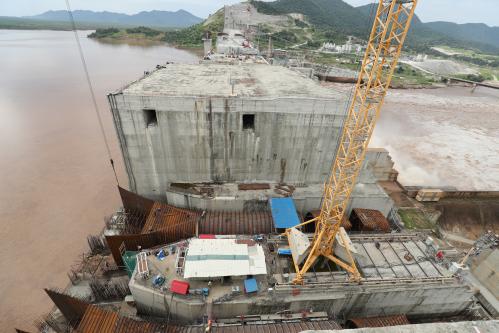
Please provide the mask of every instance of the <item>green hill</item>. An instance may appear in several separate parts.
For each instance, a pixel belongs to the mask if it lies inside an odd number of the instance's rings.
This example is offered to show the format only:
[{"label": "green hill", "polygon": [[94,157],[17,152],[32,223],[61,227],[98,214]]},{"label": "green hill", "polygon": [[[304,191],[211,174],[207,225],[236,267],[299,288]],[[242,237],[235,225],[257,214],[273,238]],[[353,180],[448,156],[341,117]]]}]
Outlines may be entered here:
[{"label": "green hill", "polygon": [[467,42],[471,40],[477,43],[488,44],[499,48],[499,27],[490,27],[484,24],[480,23],[459,24],[448,22],[430,22],[424,24],[426,26],[434,31],[439,32],[455,39],[456,40]]},{"label": "green hill", "polygon": [[[459,24],[448,22],[435,22],[423,23],[416,14],[412,21],[411,29],[407,38],[407,45],[414,49],[423,51],[433,46],[444,45],[461,48],[474,48],[484,52],[493,53],[499,53],[499,27],[490,27],[484,24]],[[355,7],[366,16],[376,5],[371,4],[363,6]]]},{"label": "green hill", "polygon": [[[279,15],[293,13],[300,13],[305,15],[306,19],[318,29],[330,34],[335,33],[339,35],[352,35],[366,40],[370,27],[370,18],[377,5],[369,5],[354,7],[341,0],[278,0],[273,2],[255,1],[250,1],[260,12],[268,14]],[[443,45],[464,48],[473,48],[485,52],[499,54],[499,27],[489,27],[484,24],[458,24],[446,22],[439,22],[423,23],[416,15],[413,22],[406,44],[410,48],[417,51],[425,51],[432,46]]]},{"label": "green hill", "polygon": [[321,29],[332,29],[339,33],[362,35],[366,33],[368,29],[367,17],[354,7],[340,0],[279,0],[274,2],[254,1],[250,2],[257,8],[258,11],[266,14],[275,15],[295,13],[301,13],[305,15],[310,23]]}]

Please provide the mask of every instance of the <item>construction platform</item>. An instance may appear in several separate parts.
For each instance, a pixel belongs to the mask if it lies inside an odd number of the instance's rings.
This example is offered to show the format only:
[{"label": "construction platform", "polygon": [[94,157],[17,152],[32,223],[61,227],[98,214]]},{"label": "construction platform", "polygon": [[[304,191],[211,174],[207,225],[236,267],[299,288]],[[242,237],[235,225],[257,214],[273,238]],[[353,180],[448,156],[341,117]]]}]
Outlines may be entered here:
[{"label": "construction platform", "polygon": [[235,65],[218,64],[169,64],[132,83],[119,92],[124,95],[155,96],[174,96],[178,97],[187,96],[210,97],[233,97],[237,96],[244,97],[295,97],[312,98],[316,97],[342,100],[346,97],[342,93],[319,85],[312,80],[305,78],[299,74],[284,67],[253,64]]},{"label": "construction platform", "polygon": [[[189,257],[189,243],[196,242],[195,238],[186,242],[166,245],[147,252],[149,272],[146,278],[135,270],[129,285],[139,313],[157,316],[172,316],[181,322],[192,323],[207,315],[215,319],[254,315],[284,311],[297,312],[314,310],[333,313],[337,316],[358,317],[405,314],[412,317],[429,317],[459,314],[472,303],[473,291],[435,260],[423,234],[371,234],[350,237],[358,253],[356,259],[363,278],[360,283],[350,281],[348,275],[327,261],[317,263],[312,271],[306,274],[304,286],[296,286],[291,283],[294,277],[293,264],[290,256],[279,254],[286,253],[287,242],[278,236],[264,236],[258,242],[247,236],[213,236],[212,242],[233,242],[261,248],[265,256],[266,273],[232,276],[225,269],[222,273],[193,279],[185,277],[185,267]],[[179,293],[171,290],[172,281],[180,281],[189,285],[189,289]],[[258,289],[248,292],[245,280],[254,278]],[[158,274],[164,278],[160,287],[154,284]],[[157,259],[160,250],[169,255],[162,259]]]}]

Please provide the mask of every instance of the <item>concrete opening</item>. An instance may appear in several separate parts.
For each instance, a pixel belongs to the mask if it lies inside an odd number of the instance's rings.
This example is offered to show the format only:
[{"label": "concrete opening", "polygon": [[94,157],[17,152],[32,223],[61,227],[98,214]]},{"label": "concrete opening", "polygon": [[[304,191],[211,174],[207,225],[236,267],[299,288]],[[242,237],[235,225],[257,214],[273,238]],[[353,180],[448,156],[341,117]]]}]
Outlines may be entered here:
[{"label": "concrete opening", "polygon": [[144,109],[143,111],[145,123],[147,127],[150,126],[156,126],[157,124],[157,119],[156,110],[152,109]]},{"label": "concrete opening", "polygon": [[[314,233],[316,228],[316,224],[317,223],[313,222],[302,226],[302,231],[306,233]],[[305,216],[305,217],[304,221],[308,221],[314,218],[315,216],[310,212],[308,212]]]},{"label": "concrete opening", "polygon": [[243,124],[243,129],[255,129],[255,115],[253,114],[245,114],[242,116]]}]

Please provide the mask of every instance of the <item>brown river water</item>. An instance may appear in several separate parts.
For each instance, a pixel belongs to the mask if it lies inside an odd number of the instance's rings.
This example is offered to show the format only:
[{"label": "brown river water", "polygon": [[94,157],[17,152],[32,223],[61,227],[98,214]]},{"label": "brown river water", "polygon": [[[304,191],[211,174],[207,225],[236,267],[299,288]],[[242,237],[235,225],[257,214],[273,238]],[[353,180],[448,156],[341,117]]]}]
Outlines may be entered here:
[{"label": "brown river water", "polygon": [[[103,226],[103,217],[110,214],[120,204],[114,178],[102,139],[72,32],[0,30],[0,264],[0,332],[9,332],[15,327],[29,329],[34,320],[51,309],[52,303],[42,290],[47,287],[63,287],[69,282],[66,273],[81,253],[87,249],[86,235],[98,233]],[[143,72],[167,61],[196,63],[198,58],[195,54],[165,46],[136,46],[102,43],[86,38],[87,32],[80,32],[80,38],[120,178],[122,183],[127,184],[105,94],[139,77]]]},{"label": "brown river water", "polygon": [[[87,250],[86,235],[98,233],[103,226],[103,217],[112,213],[120,203],[113,174],[110,168],[72,32],[0,30],[0,265],[0,332],[10,332],[14,327],[31,329],[33,321],[51,309],[52,304],[42,289],[48,287],[64,287],[69,282],[66,273],[77,257]],[[401,174],[401,180],[410,184],[453,185],[466,188],[497,189],[499,185],[499,93],[479,88],[474,94],[467,88],[446,88],[434,90],[399,90],[390,92],[373,140],[373,146],[384,146],[389,149]],[[198,59],[195,54],[162,45],[150,46],[106,44],[85,38],[87,32],[80,32],[81,40],[121,183],[127,185],[122,162],[105,95],[139,76],[145,71],[167,61],[195,63]],[[337,89],[350,89],[345,85]]]}]

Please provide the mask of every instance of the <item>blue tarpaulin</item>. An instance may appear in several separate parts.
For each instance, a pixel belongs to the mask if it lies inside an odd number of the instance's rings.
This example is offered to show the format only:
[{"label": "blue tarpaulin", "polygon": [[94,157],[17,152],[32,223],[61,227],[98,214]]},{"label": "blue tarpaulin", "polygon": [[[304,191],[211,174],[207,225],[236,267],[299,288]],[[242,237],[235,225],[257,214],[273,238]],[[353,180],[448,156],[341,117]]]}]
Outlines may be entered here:
[{"label": "blue tarpaulin", "polygon": [[158,252],[157,257],[158,259],[162,261],[163,260],[166,258],[166,255],[164,250],[162,249]]},{"label": "blue tarpaulin", "polygon": [[244,284],[246,293],[256,292],[258,291],[258,287],[257,282],[255,278],[245,279]]},{"label": "blue tarpaulin", "polygon": [[289,249],[282,248],[278,249],[278,255],[292,255],[291,250]]},{"label": "blue tarpaulin", "polygon": [[294,202],[292,198],[271,198],[270,203],[271,211],[275,227],[280,229],[289,228],[297,225],[301,223],[298,216]]}]

